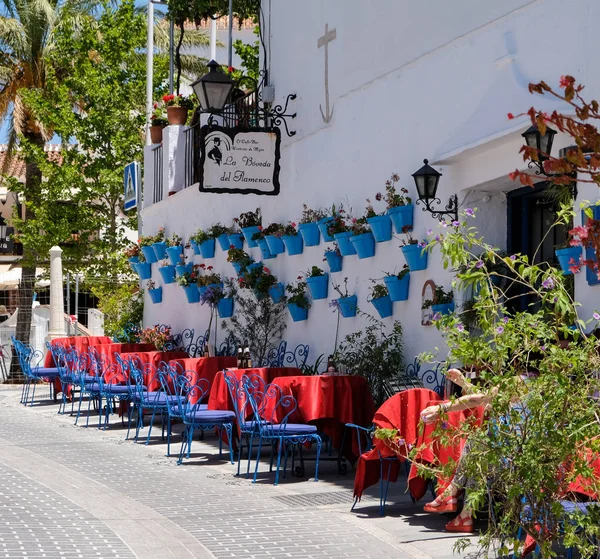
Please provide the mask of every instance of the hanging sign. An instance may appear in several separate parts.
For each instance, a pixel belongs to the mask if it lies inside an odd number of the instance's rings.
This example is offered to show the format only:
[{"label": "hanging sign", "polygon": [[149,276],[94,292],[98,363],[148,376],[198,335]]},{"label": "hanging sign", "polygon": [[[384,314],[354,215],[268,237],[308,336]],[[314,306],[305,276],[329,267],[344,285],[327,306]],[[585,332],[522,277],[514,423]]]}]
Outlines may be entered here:
[{"label": "hanging sign", "polygon": [[124,172],[124,210],[127,211],[137,207],[139,186],[140,170],[139,162],[134,162],[126,165]]},{"label": "hanging sign", "polygon": [[217,126],[202,126],[200,136],[200,155],[198,168],[200,192],[277,195],[280,189],[279,181],[280,161],[280,132],[278,128],[263,130],[236,128],[225,128]]}]

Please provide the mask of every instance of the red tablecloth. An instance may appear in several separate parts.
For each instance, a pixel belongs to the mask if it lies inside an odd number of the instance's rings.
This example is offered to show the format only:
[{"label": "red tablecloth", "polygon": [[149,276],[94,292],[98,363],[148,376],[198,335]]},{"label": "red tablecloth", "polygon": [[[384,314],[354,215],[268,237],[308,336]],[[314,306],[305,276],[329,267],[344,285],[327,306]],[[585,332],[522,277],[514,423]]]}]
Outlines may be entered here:
[{"label": "red tablecloth", "polygon": [[579,476],[574,482],[570,483],[568,489],[570,492],[583,494],[595,501],[600,500],[600,495],[597,491],[598,484],[600,484],[600,457],[598,453],[594,453],[591,449],[588,449],[586,458],[588,463],[592,468],[595,474],[596,484],[590,482],[589,479],[585,479],[583,476]]},{"label": "red tablecloth", "polygon": [[[51,345],[59,344],[67,348],[74,347],[81,352],[86,351],[89,346],[91,345],[112,344],[112,339],[107,336],[76,336],[72,337],[57,338],[51,341]],[[47,351],[45,358],[44,367],[55,367],[52,355],[50,351]]]},{"label": "red tablecloth", "polygon": [[[194,384],[200,379],[207,379],[212,387],[215,377],[219,371],[237,366],[237,357],[201,357],[199,358],[182,358],[171,360],[168,365],[177,367],[177,371],[190,371],[195,374],[190,375],[189,381]],[[197,396],[190,396],[189,400],[191,404],[197,403]]]},{"label": "red tablecloth", "polygon": [[107,365],[116,364],[115,354],[146,352],[156,351],[156,347],[151,343],[111,343],[109,344],[95,344],[89,346],[88,350],[94,351],[101,356],[105,356]]},{"label": "red tablecloth", "polygon": [[[399,436],[405,440],[407,444],[416,444],[418,437],[418,426],[420,419],[420,412],[433,400],[440,399],[434,391],[418,388],[404,391],[395,395],[382,404],[375,414],[372,421],[378,428],[387,429],[396,429],[400,432]],[[354,496],[360,498],[366,488],[378,482],[380,478],[380,453],[383,458],[396,456],[394,452],[380,440],[374,439],[375,448],[363,454],[359,459],[356,470],[354,486]],[[399,470],[399,462],[392,462],[389,471],[387,466],[383,469],[384,479],[389,475],[390,481],[396,481]]]},{"label": "red tablecloth", "polygon": [[[297,402],[297,408],[287,420],[291,423],[309,423],[315,425],[332,440],[333,448],[340,449],[345,423],[353,423],[363,426],[370,426],[374,411],[374,403],[366,379],[360,376],[332,375],[317,375],[315,376],[292,376],[275,378],[272,382],[280,387],[283,394],[293,396]],[[265,418],[275,422],[282,421],[287,412],[281,407],[274,409],[276,402],[270,399],[265,409]],[[352,440],[348,436],[343,453],[352,463],[358,458],[353,452]]]},{"label": "red tablecloth", "polygon": [[[212,385],[208,403],[208,409],[213,410],[229,410],[234,411],[234,407],[229,394],[228,388],[222,373],[218,373],[215,377]],[[249,369],[229,369],[240,381],[244,374],[249,375],[256,375],[263,379],[267,385],[277,377],[290,376],[296,376],[300,374],[300,370],[296,368],[253,368]],[[238,403],[240,410],[243,406],[243,401]]]},{"label": "red tablecloth", "polygon": [[[171,360],[190,357],[185,351],[149,351],[147,352],[129,352],[121,354],[121,359],[126,360],[132,358],[137,358],[142,366],[149,364],[153,365],[156,370],[163,362],[168,364]],[[144,373],[144,383],[148,390],[153,391],[160,389],[160,381],[156,375]]]}]

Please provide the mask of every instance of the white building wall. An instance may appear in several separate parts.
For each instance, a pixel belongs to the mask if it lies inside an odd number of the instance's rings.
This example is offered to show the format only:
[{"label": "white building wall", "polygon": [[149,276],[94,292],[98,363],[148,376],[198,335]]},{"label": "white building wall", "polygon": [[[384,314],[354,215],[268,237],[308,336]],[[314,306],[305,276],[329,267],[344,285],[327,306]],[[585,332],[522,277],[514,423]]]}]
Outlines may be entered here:
[{"label": "white building wall", "polygon": [[[527,82],[544,80],[556,85],[561,74],[571,74],[586,84],[588,96],[600,94],[600,76],[591,64],[600,42],[591,21],[600,21],[600,4],[593,0],[475,0],[415,2],[388,0],[366,3],[356,0],[263,1],[263,9],[272,27],[265,29],[271,76],[279,103],[290,93],[298,94],[290,109],[298,115],[291,125],[298,133],[292,138],[282,137],[280,196],[200,194],[194,186],[142,211],[143,234],[151,234],[161,226],[186,238],[198,228],[217,222],[228,223],[242,212],[261,206],[264,222],[298,220],[304,203],[312,207],[327,207],[342,202],[362,216],[368,198],[372,199],[393,171],[400,174],[402,184],[416,197],[411,175],[427,156],[443,172],[439,192],[444,203],[456,191],[463,206],[480,208],[475,223],[489,242],[506,247],[506,206],[504,192],[519,186],[509,181],[507,174],[524,163],[519,153],[527,118],[509,122],[505,114],[525,112],[532,104],[549,109],[556,105],[527,93]],[[427,278],[449,287],[452,275],[443,269],[434,251],[426,271],[411,273],[410,300],[394,304],[394,316],[384,321],[390,325],[395,318],[403,323],[407,359],[444,344],[435,326],[421,326],[421,289]],[[360,307],[375,315],[376,311],[366,300],[370,278],[378,278],[404,265],[399,239],[378,244],[375,258],[364,260],[346,256],[338,281],[348,276],[350,291],[358,294]],[[170,323],[176,331],[191,326],[202,332],[208,322],[208,310],[187,303],[179,285],[163,285],[163,303],[155,306],[146,300],[145,323]],[[312,358],[333,350],[336,318],[325,301],[315,301],[306,322],[289,324],[284,337],[291,343],[310,343]],[[323,259],[324,243],[297,256],[280,255],[266,263],[284,283],[315,264],[327,269]],[[320,106],[325,110],[324,48],[317,48],[317,39],[324,34],[326,24],[336,31],[336,39],[329,43],[329,92],[333,115],[330,123],[323,122]],[[427,229],[438,227],[436,220],[416,206],[414,236],[423,237]],[[591,309],[600,287],[588,288],[583,277],[576,278],[576,293]],[[361,318],[341,319],[340,336],[360,329],[365,323]],[[232,274],[233,269],[219,249],[213,263],[217,271]],[[599,199],[596,188],[580,188],[580,198]],[[555,150],[569,143],[567,138],[556,138]],[[153,279],[160,285],[158,270],[153,265]],[[251,249],[255,259],[260,259],[259,249]]]}]

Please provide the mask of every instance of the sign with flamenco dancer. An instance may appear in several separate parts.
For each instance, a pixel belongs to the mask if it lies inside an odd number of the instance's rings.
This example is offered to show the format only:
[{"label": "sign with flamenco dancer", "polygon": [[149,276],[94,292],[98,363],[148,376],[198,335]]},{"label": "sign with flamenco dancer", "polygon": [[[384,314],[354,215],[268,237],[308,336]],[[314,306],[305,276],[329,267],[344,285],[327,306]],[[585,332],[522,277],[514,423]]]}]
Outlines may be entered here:
[{"label": "sign with flamenco dancer", "polygon": [[212,125],[202,127],[200,137],[199,187],[200,192],[251,194],[279,195],[280,147],[280,130],[276,128],[265,131],[236,128],[226,128]]}]

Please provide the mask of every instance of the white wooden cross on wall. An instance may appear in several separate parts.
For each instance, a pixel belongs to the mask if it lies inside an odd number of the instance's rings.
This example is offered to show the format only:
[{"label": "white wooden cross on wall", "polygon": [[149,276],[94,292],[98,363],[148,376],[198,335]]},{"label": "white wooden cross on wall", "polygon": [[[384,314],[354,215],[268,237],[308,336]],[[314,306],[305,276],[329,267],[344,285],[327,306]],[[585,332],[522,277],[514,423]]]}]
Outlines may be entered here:
[{"label": "white wooden cross on wall", "polygon": [[324,45],[325,59],[325,104],[326,106],[324,114],[321,104],[320,109],[323,121],[328,124],[331,121],[333,113],[333,106],[330,113],[329,93],[328,72],[328,43],[336,39],[336,29],[329,30],[327,23],[325,26],[325,34],[318,39],[318,48],[323,47]]}]

